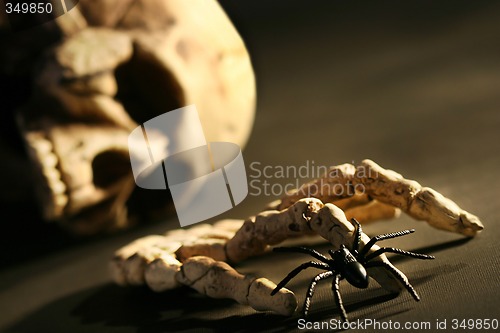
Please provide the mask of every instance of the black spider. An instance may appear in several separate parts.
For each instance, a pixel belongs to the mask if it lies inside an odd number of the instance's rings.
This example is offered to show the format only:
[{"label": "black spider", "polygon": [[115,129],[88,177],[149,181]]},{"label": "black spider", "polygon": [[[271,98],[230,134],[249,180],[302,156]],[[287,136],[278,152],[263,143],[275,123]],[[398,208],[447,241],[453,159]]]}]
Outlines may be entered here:
[{"label": "black spider", "polygon": [[273,248],[277,252],[298,252],[308,254],[322,262],[312,261],[302,264],[290,272],[277,286],[272,292],[271,295],[275,294],[289,282],[294,277],[303,270],[310,267],[322,269],[327,271],[319,274],[314,277],[309,286],[303,308],[303,315],[307,316],[316,284],[321,280],[333,277],[332,288],[335,298],[336,303],[339,309],[342,320],[348,321],[339,290],[339,282],[344,278],[352,285],[358,288],[367,288],[369,276],[365,268],[374,267],[382,267],[386,269],[397,278],[413,297],[417,301],[421,300],[418,295],[410,283],[401,274],[401,273],[386,263],[381,261],[369,261],[383,253],[390,252],[419,259],[434,259],[434,256],[410,252],[397,248],[387,247],[383,247],[368,255],[368,252],[376,242],[383,240],[407,235],[414,232],[414,229],[379,235],[374,237],[359,251],[359,246],[361,238],[362,229],[358,221],[353,218],[352,222],[356,226],[355,239],[352,250],[347,249],[343,244],[338,251],[327,250],[331,259],[312,249],[301,247],[283,247]]}]

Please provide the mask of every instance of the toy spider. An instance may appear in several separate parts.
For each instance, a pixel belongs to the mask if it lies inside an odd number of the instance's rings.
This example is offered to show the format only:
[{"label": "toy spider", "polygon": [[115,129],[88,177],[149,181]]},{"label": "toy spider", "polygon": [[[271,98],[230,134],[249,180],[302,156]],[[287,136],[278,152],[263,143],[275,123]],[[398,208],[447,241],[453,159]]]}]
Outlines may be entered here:
[{"label": "toy spider", "polygon": [[290,272],[277,286],[272,292],[271,295],[275,294],[289,282],[293,278],[304,269],[311,267],[327,270],[314,277],[309,286],[303,308],[303,315],[307,316],[312,298],[314,293],[316,284],[321,280],[333,277],[332,288],[337,306],[340,310],[340,314],[343,321],[348,321],[347,316],[342,300],[339,289],[339,281],[345,278],[352,286],[363,289],[368,287],[369,277],[366,269],[372,267],[382,267],[386,269],[397,278],[413,297],[417,301],[421,300],[418,295],[410,283],[396,270],[385,262],[379,261],[369,261],[384,253],[389,252],[420,259],[434,259],[434,256],[410,252],[397,248],[387,247],[383,247],[368,255],[366,254],[376,242],[387,239],[404,236],[414,232],[414,229],[379,235],[374,237],[359,251],[359,246],[361,239],[361,226],[357,220],[353,218],[352,222],[356,226],[355,239],[352,250],[347,249],[343,244],[338,251],[327,250],[331,259],[312,249],[301,247],[283,247],[273,248],[277,252],[298,252],[308,254],[322,262],[312,261],[302,264]]}]

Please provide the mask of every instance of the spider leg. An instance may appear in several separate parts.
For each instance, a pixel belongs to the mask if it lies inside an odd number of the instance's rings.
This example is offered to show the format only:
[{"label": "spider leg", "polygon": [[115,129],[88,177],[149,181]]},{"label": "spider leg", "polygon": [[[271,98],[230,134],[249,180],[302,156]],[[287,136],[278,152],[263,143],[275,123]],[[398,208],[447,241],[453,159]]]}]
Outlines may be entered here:
[{"label": "spider leg", "polygon": [[356,229],[354,237],[353,250],[352,248],[353,253],[357,253],[359,249],[359,245],[361,241],[361,238],[362,228],[359,222],[354,218],[351,219],[353,225],[357,228]]},{"label": "spider leg", "polygon": [[312,261],[309,262],[305,263],[304,263],[299,266],[293,270],[283,279],[271,293],[271,296],[275,295],[278,291],[284,287],[290,280],[303,270],[307,268],[312,267],[322,269],[330,270],[330,266],[324,263]]},{"label": "spider leg", "polygon": [[410,229],[408,230],[404,230],[396,232],[379,235],[372,237],[368,243],[362,249],[359,254],[359,258],[363,258],[368,252],[375,243],[382,240],[394,238],[403,236],[415,232],[415,229]]},{"label": "spider leg", "polygon": [[340,275],[341,274],[337,274],[334,279],[332,283],[332,288],[337,306],[338,307],[340,311],[340,315],[343,321],[348,322],[347,314],[346,313],[341,296],[339,289]]},{"label": "spider leg", "polygon": [[272,250],[275,252],[296,252],[301,253],[308,254],[321,261],[325,262],[329,262],[331,260],[325,256],[317,251],[309,248],[301,247],[277,247]]},{"label": "spider leg", "polygon": [[305,299],[303,309],[303,314],[305,318],[308,314],[309,309],[311,302],[315,289],[317,283],[321,280],[331,277],[335,274],[337,274],[333,271],[329,271],[318,274],[314,278],[311,282]]},{"label": "spider leg", "polygon": [[385,262],[378,261],[376,262],[370,262],[365,265],[365,268],[376,267],[382,267],[389,271],[393,276],[399,280],[416,301],[420,301],[420,298],[417,293],[413,287],[409,282],[406,277],[401,274],[400,272],[390,265]]},{"label": "spider leg", "polygon": [[394,253],[414,258],[419,259],[435,259],[435,257],[431,255],[421,254],[403,250],[398,248],[388,247],[382,247],[374,252],[367,256],[366,255],[365,261],[368,261],[378,256],[383,253],[388,253],[386,252]]}]

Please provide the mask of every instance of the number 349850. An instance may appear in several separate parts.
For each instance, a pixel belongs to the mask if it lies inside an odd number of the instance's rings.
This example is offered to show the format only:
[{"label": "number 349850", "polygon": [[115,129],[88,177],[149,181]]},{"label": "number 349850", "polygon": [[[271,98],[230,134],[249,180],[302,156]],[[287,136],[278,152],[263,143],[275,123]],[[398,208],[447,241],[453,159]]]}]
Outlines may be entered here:
[{"label": "number 349850", "polygon": [[463,320],[456,319],[452,319],[452,323],[451,328],[454,330],[460,329],[469,330],[487,330],[492,329],[496,330],[499,326],[499,322],[498,319],[461,319]]},{"label": "number 349850", "polygon": [[7,2],[5,5],[7,14],[16,13],[21,13],[25,14],[28,13],[35,14],[52,13],[53,8],[51,3],[19,3],[15,4]]}]

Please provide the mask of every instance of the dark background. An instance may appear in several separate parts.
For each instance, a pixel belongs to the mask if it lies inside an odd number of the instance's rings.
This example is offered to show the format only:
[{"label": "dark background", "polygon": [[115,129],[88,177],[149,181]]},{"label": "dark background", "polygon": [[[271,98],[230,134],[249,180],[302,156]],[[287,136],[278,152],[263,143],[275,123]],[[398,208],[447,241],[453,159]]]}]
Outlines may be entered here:
[{"label": "dark background", "polygon": [[[258,99],[254,130],[244,153],[246,164],[257,161],[265,165],[303,165],[309,160],[318,165],[334,165],[369,158],[439,191],[482,219],[486,230],[473,239],[437,230],[404,215],[397,220],[376,222],[364,228],[371,235],[408,228],[417,228],[415,235],[389,241],[385,244],[435,255],[436,261],[424,261],[392,257],[392,261],[407,275],[422,298],[418,304],[407,294],[389,295],[374,283],[366,290],[357,290],[343,283],[342,291],[349,316],[352,320],[368,318],[386,321],[435,321],[457,319],[499,319],[500,251],[497,244],[500,179],[497,175],[500,158],[500,1],[480,1],[237,1],[223,0],[222,4],[247,44],[256,73]],[[6,263],[0,271],[0,332],[160,332],[208,329],[285,331],[295,328],[299,315],[288,318],[257,312],[228,300],[207,299],[186,288],[157,295],[144,288],[120,288],[111,284],[106,265],[114,250],[139,237],[177,227],[177,221],[173,218],[163,222],[147,224],[113,236],[76,240],[51,227],[42,225],[24,230],[29,236],[3,234],[2,257]],[[310,259],[299,255],[276,255],[248,260],[236,268],[242,272],[267,277],[276,282],[299,263]],[[321,321],[339,317],[329,287],[327,283],[319,287],[313,301],[310,320]],[[249,196],[240,206],[221,217],[244,218],[258,211],[273,198]],[[302,302],[313,271],[303,273],[288,285]],[[16,223],[12,216],[3,223]],[[291,179],[276,179],[277,183]]]}]

